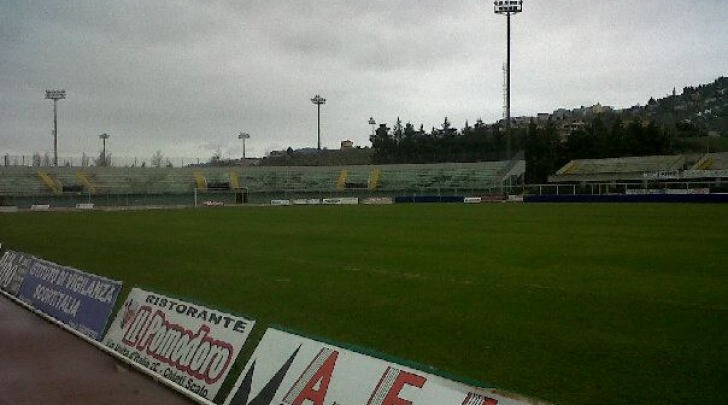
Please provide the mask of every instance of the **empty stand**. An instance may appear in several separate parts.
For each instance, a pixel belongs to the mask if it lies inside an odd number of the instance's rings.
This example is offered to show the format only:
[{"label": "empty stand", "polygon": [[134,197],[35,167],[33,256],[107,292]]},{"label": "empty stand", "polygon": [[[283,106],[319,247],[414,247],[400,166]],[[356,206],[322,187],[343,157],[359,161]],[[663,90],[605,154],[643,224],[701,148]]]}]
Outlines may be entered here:
[{"label": "empty stand", "polygon": [[668,156],[654,156],[632,157],[605,159],[582,159],[569,162],[554,175],[549,177],[549,182],[555,182],[612,181],[616,180],[623,181],[639,181],[645,179],[645,174],[654,173],[678,171],[682,169],[685,163],[685,155],[670,155]]},{"label": "empty stand", "polygon": [[525,162],[504,161],[500,162],[466,163],[458,164],[356,166],[322,167],[263,167],[259,166],[221,167],[152,168],[148,167],[64,167],[36,168],[19,166],[11,167],[0,167],[0,195],[13,196],[55,196],[56,200],[72,194],[85,195],[87,199],[121,205],[164,201],[163,196],[191,204],[195,188],[201,191],[212,190],[247,189],[253,195],[319,196],[324,197],[342,195],[366,196],[370,193],[389,195],[413,192],[428,194],[451,193],[477,191],[485,192],[502,187],[505,180],[513,175],[522,176],[525,169]]}]

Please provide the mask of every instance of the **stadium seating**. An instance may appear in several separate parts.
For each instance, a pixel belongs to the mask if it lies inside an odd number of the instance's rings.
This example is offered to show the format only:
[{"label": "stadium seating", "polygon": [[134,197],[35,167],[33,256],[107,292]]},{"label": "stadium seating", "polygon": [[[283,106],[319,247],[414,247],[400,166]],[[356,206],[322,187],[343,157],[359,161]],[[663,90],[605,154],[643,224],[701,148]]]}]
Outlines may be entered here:
[{"label": "stadium seating", "polygon": [[0,195],[39,195],[48,194],[49,190],[40,180],[38,176],[37,171],[33,168],[21,166],[11,166],[0,169]]},{"label": "stadium seating", "polygon": [[694,170],[724,170],[728,169],[728,153],[708,153],[703,156],[692,168]]},{"label": "stadium seating", "polygon": [[682,155],[669,155],[667,156],[654,156],[632,157],[605,159],[583,159],[570,161],[547,180],[553,183],[576,182],[615,181],[639,181],[644,180],[645,174],[678,171],[682,169],[687,159]]},{"label": "stadium seating", "polygon": [[159,168],[139,167],[34,167],[16,166],[0,167],[0,195],[15,196],[40,196],[95,195],[97,200],[109,196],[137,196],[126,199],[137,201],[143,196],[185,195],[191,196],[195,189],[204,192],[215,190],[246,188],[252,193],[318,194],[324,196],[350,195],[354,193],[365,193],[396,194],[412,192],[434,194],[444,193],[483,192],[501,187],[512,176],[522,176],[525,169],[525,162],[513,161],[452,164],[318,167],[271,167],[265,166]]},{"label": "stadium seating", "polygon": [[507,173],[504,173],[510,162],[492,162],[457,164],[451,163],[432,165],[413,165],[383,166],[379,168],[381,172],[378,189],[391,191],[406,190],[431,189],[464,190],[483,190],[499,187]]}]

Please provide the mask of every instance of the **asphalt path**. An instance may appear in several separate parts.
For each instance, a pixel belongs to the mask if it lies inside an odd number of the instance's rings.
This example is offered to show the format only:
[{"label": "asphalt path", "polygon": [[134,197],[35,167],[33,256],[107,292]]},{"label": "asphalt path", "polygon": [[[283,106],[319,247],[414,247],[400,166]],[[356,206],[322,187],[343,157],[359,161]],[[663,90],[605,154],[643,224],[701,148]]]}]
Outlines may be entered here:
[{"label": "asphalt path", "polygon": [[0,294],[0,405],[51,404],[57,405],[140,404],[152,404],[187,405],[195,403],[149,378],[129,368],[109,355],[74,335],[43,319]]}]

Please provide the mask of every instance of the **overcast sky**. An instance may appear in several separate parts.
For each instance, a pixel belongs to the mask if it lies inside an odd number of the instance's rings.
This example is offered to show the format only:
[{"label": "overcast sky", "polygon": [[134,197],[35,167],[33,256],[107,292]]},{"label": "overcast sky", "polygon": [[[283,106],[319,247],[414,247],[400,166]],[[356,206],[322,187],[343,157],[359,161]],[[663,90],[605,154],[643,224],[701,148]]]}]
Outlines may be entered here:
[{"label": "overcast sky", "polygon": [[[261,156],[272,150],[316,146],[316,107],[309,100],[318,93],[328,100],[321,110],[322,146],[335,149],[347,138],[360,146],[369,146],[369,117],[391,125],[399,117],[418,126],[439,127],[446,115],[456,128],[480,118],[489,124],[503,116],[503,64],[505,60],[506,18],[494,14],[492,0],[317,0],[313,1],[243,0],[64,1],[52,0],[1,0],[0,5],[0,154],[52,153],[52,101],[44,99],[46,89],[66,89],[67,99],[58,102],[59,156],[98,155],[101,145],[98,134],[111,134],[106,147],[113,156],[147,160],[159,149],[165,156],[208,159],[218,149],[224,157],[241,157],[243,144],[236,136],[241,130],[252,134],[246,145],[247,156]],[[620,108],[646,103],[650,96],[661,97],[685,86],[707,83],[728,73],[728,5],[725,0],[604,0],[524,0],[524,12],[512,18],[512,115],[517,116],[599,103]]]}]

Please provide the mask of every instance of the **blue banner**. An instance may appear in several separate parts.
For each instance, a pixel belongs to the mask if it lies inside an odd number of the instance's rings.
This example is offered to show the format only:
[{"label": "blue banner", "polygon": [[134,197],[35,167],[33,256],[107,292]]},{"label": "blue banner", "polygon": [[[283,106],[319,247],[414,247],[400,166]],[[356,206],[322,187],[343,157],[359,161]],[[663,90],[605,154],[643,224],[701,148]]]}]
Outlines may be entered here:
[{"label": "blue banner", "polygon": [[86,335],[96,340],[100,340],[122,286],[121,282],[86,273],[76,269],[62,266],[37,258],[32,259],[19,292],[18,297],[40,311],[56,319]]}]

